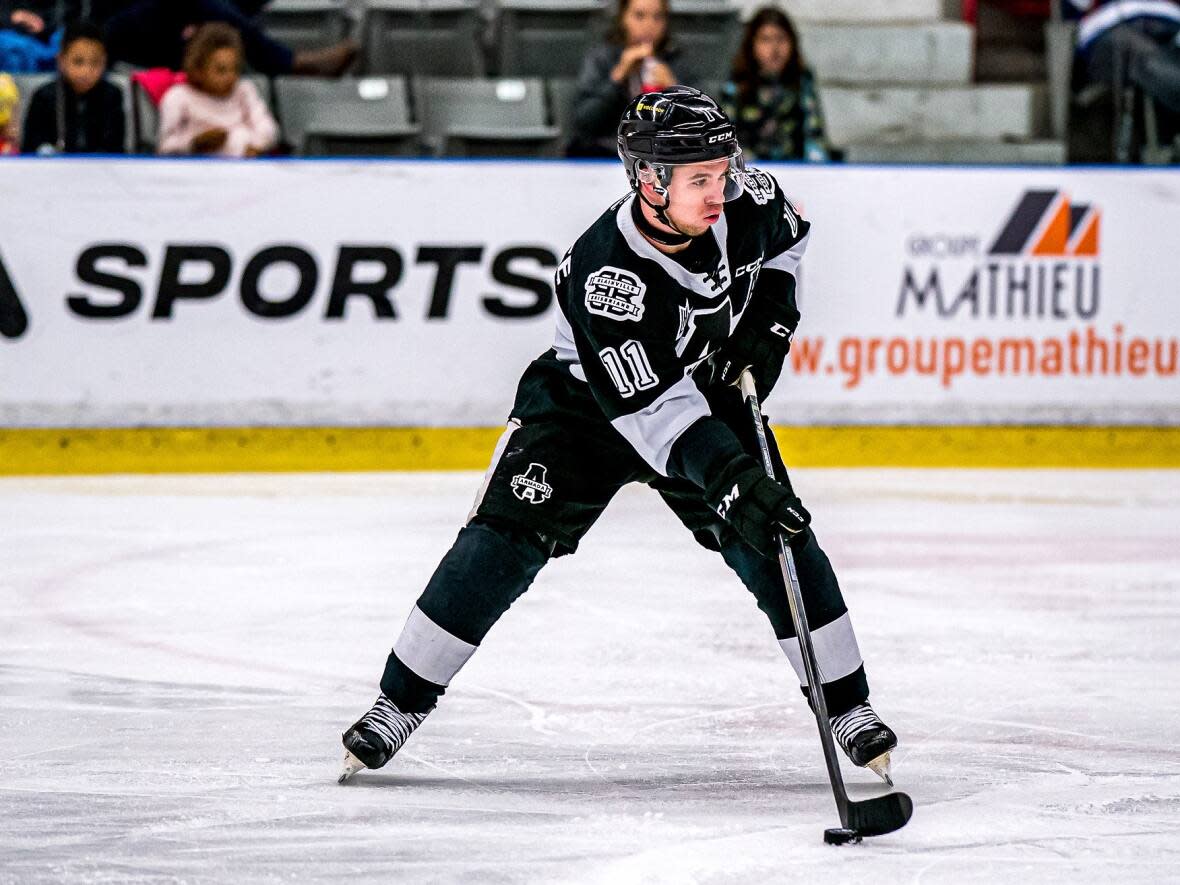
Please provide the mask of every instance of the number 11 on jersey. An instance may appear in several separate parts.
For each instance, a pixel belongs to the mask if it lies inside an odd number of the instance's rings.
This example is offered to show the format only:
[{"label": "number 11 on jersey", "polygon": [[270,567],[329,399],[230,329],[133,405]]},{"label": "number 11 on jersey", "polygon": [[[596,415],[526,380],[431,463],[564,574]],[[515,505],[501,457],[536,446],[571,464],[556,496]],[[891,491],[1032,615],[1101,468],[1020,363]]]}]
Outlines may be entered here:
[{"label": "number 11 on jersey", "polygon": [[617,349],[606,346],[598,353],[613,383],[623,398],[629,398],[638,390],[644,390],[655,386],[659,383],[641,343],[630,339]]}]

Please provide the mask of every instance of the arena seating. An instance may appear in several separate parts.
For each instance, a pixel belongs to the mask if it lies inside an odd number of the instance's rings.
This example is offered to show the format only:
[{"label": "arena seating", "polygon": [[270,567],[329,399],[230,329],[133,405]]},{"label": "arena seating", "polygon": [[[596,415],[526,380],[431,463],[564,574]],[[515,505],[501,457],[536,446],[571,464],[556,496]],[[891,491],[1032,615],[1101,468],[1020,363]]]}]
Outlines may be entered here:
[{"label": "arena seating", "polygon": [[[586,49],[600,39],[606,26],[605,0],[272,0],[263,14],[268,30],[296,48],[322,46],[351,34],[363,48],[353,74],[334,87],[325,83],[285,84],[275,110],[295,152],[395,149],[468,154],[514,150],[526,155],[555,153],[567,128],[575,77]],[[962,0],[898,0],[870,5],[857,0],[781,0],[798,25],[804,56],[816,74],[830,142],[850,160],[904,162],[1060,162],[1064,159],[1061,60],[1068,58],[1068,44],[1053,40],[1053,115],[1043,82],[979,82],[976,73],[976,31],[962,20]],[[727,75],[742,21],[762,0],[672,0],[672,29],[702,87],[715,93]],[[146,152],[154,146],[155,109],[140,95],[131,93],[134,147]],[[366,74],[381,78],[364,87]],[[519,102],[502,98],[519,92]]]},{"label": "arena seating", "polygon": [[302,77],[283,77],[275,79],[274,108],[286,141],[297,154],[307,155],[410,155],[418,153],[421,127],[411,120],[407,82],[403,76],[351,79],[322,79]]},{"label": "arena seating", "polygon": [[561,131],[550,123],[543,81],[537,78],[488,80],[449,78],[419,78],[414,81],[416,103],[422,121],[424,142],[437,155],[468,156],[534,156],[555,155],[559,152]]},{"label": "arena seating", "polygon": [[365,72],[372,74],[399,74],[405,76],[477,76],[484,73],[483,35],[484,25],[478,0],[366,0],[361,28]]},{"label": "arena seating", "polygon": [[698,78],[711,79],[728,77],[732,59],[738,47],[741,35],[741,23],[737,7],[725,0],[676,0],[671,5],[671,32],[682,53],[681,57],[684,68],[693,72]]},{"label": "arena seating", "polygon": [[261,12],[261,20],[265,29],[272,37],[296,50],[317,48],[327,43],[337,42],[347,36],[351,28],[351,21],[348,9],[341,0],[274,0]]},{"label": "arena seating", "polygon": [[601,39],[604,29],[603,0],[500,0],[497,10],[491,69],[504,76],[575,77],[587,48]]}]

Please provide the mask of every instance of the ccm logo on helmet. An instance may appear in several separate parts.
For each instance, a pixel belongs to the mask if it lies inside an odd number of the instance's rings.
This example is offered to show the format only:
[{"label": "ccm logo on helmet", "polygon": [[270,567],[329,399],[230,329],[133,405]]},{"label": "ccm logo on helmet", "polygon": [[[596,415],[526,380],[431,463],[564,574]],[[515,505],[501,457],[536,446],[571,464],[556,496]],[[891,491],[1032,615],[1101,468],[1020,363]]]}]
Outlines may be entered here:
[{"label": "ccm logo on helmet", "polygon": [[728,131],[720,133],[708,137],[707,142],[710,144],[727,139],[732,138],[732,132]]}]

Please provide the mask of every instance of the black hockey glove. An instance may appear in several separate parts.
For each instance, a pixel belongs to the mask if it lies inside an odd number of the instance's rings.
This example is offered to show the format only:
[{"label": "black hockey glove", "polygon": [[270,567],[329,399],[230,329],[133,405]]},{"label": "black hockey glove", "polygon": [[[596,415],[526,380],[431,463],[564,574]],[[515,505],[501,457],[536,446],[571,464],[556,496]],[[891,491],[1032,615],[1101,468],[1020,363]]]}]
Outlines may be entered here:
[{"label": "black hockey glove", "polygon": [[793,306],[775,302],[767,297],[755,297],[747,308],[732,336],[726,340],[712,358],[714,382],[735,385],[743,369],[750,368],[761,398],[771,391],[781,374],[785,358],[791,346],[791,338],[799,321],[799,313]]},{"label": "black hockey glove", "polygon": [[765,556],[774,556],[777,550],[776,536],[784,532],[791,541],[805,537],[812,517],[788,487],[768,477],[762,467],[750,456],[744,456],[721,473],[705,492],[705,500],[752,546]]}]

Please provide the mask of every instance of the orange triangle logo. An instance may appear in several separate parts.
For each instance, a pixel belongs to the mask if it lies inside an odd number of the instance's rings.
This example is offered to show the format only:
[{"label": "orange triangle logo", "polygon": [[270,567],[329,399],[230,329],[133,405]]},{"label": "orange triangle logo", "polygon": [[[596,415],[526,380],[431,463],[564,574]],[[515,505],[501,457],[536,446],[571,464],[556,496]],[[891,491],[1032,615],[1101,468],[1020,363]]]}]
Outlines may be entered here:
[{"label": "orange triangle logo", "polygon": [[1097,209],[1093,209],[1082,234],[1078,238],[1076,246],[1073,252],[1074,256],[1097,256],[1099,245],[1099,232],[1100,214]]},{"label": "orange triangle logo", "polygon": [[1030,254],[1038,256],[1062,256],[1066,254],[1066,248],[1069,236],[1070,222],[1070,204],[1068,198],[1063,198],[1056,213]]}]

